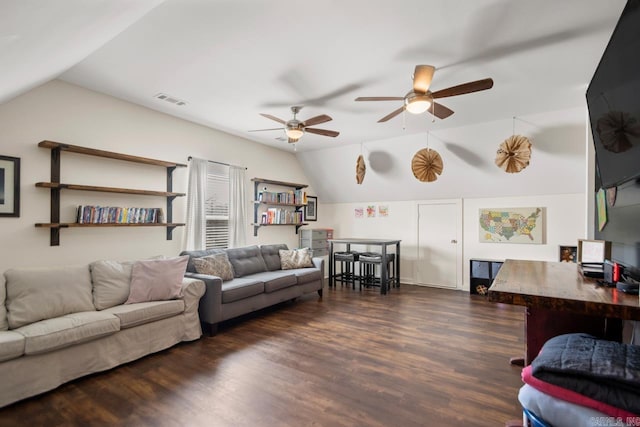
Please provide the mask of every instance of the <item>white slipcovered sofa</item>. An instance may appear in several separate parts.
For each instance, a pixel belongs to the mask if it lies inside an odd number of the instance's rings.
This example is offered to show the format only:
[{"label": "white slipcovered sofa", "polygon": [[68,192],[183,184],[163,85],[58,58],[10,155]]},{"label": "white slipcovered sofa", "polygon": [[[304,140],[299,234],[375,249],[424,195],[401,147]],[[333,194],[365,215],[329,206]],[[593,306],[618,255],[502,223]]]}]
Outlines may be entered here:
[{"label": "white slipcovered sofa", "polygon": [[12,269],[5,272],[5,282],[0,289],[0,407],[55,388],[64,383],[85,375],[105,370],[172,346],[179,342],[199,339],[202,333],[198,313],[198,302],[206,290],[203,281],[183,277],[187,256],[166,260],[150,260],[131,262],[97,261],[88,265],[44,268]]}]

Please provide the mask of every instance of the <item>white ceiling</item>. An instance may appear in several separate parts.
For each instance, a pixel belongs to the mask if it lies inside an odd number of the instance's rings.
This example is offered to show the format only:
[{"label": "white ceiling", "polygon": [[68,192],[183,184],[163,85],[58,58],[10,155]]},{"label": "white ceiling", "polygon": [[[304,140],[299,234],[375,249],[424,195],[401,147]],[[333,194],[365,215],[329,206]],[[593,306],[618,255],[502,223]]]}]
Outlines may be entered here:
[{"label": "white ceiling", "polygon": [[[304,105],[300,119],[327,113],[334,120],[316,127],[341,131],[337,139],[308,134],[296,145],[298,151],[328,148],[511,117],[584,105],[584,92],[626,1],[622,0],[398,0],[322,0],[318,1],[270,0],[3,0],[0,4],[0,103],[49,80],[56,78],[217,129],[283,149],[292,149],[291,144],[275,140],[281,131],[251,133],[247,130],[278,127],[277,123],[260,116],[261,112],[289,120],[291,105]],[[431,88],[435,90],[491,76],[496,84],[492,90],[440,100],[456,113],[443,121],[427,115],[401,115],[381,125],[377,120],[400,106],[400,102],[353,102],[357,96],[403,96],[411,87],[411,75],[416,64],[431,64],[437,68]],[[181,107],[153,98],[160,91],[188,103]]]}]

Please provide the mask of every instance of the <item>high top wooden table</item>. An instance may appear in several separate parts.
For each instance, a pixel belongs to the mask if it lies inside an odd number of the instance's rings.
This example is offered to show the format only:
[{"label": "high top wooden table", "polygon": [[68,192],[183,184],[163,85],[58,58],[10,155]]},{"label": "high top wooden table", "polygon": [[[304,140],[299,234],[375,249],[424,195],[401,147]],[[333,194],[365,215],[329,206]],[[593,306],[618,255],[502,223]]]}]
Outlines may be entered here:
[{"label": "high top wooden table", "polygon": [[391,245],[395,245],[395,276],[398,285],[400,282],[400,244],[401,240],[387,239],[350,238],[338,238],[334,239],[328,239],[329,245],[329,286],[335,286],[333,251],[334,253],[334,244],[342,244],[346,245],[346,251],[350,251],[352,245],[380,246],[382,258],[381,267],[381,294],[386,294],[388,286],[388,275],[386,259],[387,250],[387,246]]},{"label": "high top wooden table", "polygon": [[612,288],[600,286],[595,280],[583,276],[578,265],[574,263],[569,263],[517,260],[506,260],[488,291],[489,301],[525,306],[525,364],[530,364],[546,341],[555,336],[566,333],[585,332],[604,338],[621,340],[622,320],[640,320],[640,305],[638,295],[629,295]]}]

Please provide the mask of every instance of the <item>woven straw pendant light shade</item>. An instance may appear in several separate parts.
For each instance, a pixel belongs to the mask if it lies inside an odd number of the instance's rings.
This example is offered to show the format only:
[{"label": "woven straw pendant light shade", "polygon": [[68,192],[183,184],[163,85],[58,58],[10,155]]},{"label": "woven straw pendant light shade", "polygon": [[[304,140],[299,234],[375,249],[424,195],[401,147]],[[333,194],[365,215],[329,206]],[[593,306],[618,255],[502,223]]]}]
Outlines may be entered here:
[{"label": "woven straw pendant light shade", "polygon": [[518,173],[529,165],[531,154],[531,143],[528,138],[521,135],[513,135],[501,143],[497,151],[495,162],[496,165],[508,173]]},{"label": "woven straw pendant light shade", "polygon": [[411,165],[413,174],[419,181],[426,182],[434,182],[443,171],[443,162],[441,157],[437,151],[427,148],[425,148],[418,151],[413,157]]},{"label": "woven straw pendant light shade", "polygon": [[366,167],[363,156],[359,155],[357,159],[356,166],[356,180],[357,184],[362,184],[363,181],[365,176],[366,171]]}]

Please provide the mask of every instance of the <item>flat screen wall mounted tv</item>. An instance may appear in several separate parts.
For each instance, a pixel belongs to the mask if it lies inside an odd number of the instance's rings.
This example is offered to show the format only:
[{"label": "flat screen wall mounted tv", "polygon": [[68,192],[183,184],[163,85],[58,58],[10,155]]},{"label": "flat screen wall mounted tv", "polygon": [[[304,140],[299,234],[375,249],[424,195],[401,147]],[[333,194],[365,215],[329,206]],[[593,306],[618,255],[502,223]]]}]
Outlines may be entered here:
[{"label": "flat screen wall mounted tv", "polygon": [[607,221],[601,231],[598,227],[598,217],[595,226],[595,239],[612,241],[612,260],[626,266],[629,276],[640,279],[640,0],[628,0],[586,92],[589,117],[596,155],[596,191],[602,189],[606,190],[606,213]]}]

